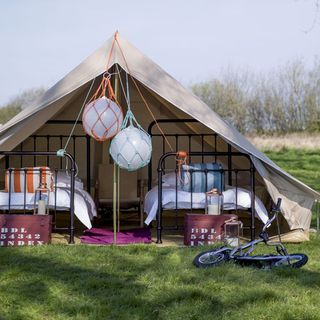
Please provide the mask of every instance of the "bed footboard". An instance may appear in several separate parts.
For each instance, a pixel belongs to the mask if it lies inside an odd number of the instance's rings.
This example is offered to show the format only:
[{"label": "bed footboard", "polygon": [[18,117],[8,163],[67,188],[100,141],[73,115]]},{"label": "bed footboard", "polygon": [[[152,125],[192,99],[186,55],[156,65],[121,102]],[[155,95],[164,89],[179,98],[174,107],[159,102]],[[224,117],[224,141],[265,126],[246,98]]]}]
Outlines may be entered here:
[{"label": "bed footboard", "polygon": [[[238,176],[240,172],[245,172],[249,173],[250,177],[251,206],[250,210],[251,216],[251,222],[250,229],[251,239],[255,239],[255,169],[253,164],[249,155],[239,152],[220,152],[214,151],[212,152],[191,152],[187,154],[190,156],[198,156],[205,157],[209,156],[220,157],[245,157],[249,162],[249,168],[243,169],[235,169],[230,166],[226,169],[221,168],[219,169],[188,170],[190,177],[190,186],[191,184],[190,193],[191,197],[190,206],[191,213],[193,209],[193,195],[195,192],[192,187],[193,183],[193,175],[198,172],[200,172],[205,175],[206,186],[205,190],[206,192],[210,190],[208,186],[208,175],[218,171],[224,178],[226,174],[230,177],[233,173],[235,177],[235,186],[236,197],[235,195],[236,203],[235,205],[237,213],[238,201],[237,191],[238,187]],[[167,152],[160,157],[157,170],[158,174],[158,198],[157,221],[157,243],[162,243],[162,235],[163,225],[162,221],[163,211],[163,175],[168,172],[165,166],[165,160],[171,157],[176,157],[176,152]],[[178,168],[176,167],[174,171],[176,180],[175,187],[176,206],[174,211],[178,212],[178,179],[181,179],[178,176]],[[222,184],[220,189],[222,192]],[[178,227],[176,222],[176,228]]]},{"label": "bed footboard", "polygon": [[[58,170],[55,168],[51,181],[48,181],[47,175],[50,168],[38,167],[37,169],[33,168],[22,168],[18,169],[8,168],[5,179],[6,183],[6,191],[8,194],[8,200],[6,210],[8,214],[12,213],[13,208],[12,201],[13,193],[18,190],[23,195],[23,205],[20,209],[24,213],[31,208],[27,204],[27,196],[29,192],[34,194],[34,201],[36,201],[37,192],[39,192],[41,198],[41,193],[44,193],[48,191],[48,195],[53,192],[54,202],[54,216],[56,219],[57,209],[57,180]],[[76,164],[73,156],[66,152],[62,155],[69,161],[70,166],[70,184],[69,188],[70,196],[70,204],[69,202],[70,213],[69,226],[64,228],[55,226],[53,230],[58,231],[65,230],[69,232],[69,244],[74,244],[74,236],[75,232],[74,219],[74,206],[75,186]],[[58,157],[57,152],[46,151],[0,151],[0,156],[4,156],[7,158],[16,156],[21,157],[30,156],[35,157],[39,156],[54,157]],[[37,188],[34,186],[30,176],[36,172],[38,173],[38,180],[39,184]],[[17,180],[14,175],[19,175]]]}]

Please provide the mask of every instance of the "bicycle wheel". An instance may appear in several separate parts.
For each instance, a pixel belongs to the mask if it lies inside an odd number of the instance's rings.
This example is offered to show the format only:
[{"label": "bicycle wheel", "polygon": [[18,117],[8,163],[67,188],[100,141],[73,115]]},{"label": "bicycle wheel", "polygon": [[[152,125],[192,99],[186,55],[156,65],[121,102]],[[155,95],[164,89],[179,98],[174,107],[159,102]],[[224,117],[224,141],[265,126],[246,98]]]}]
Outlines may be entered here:
[{"label": "bicycle wheel", "polygon": [[196,266],[200,268],[214,267],[219,265],[225,261],[229,260],[229,253],[230,249],[227,249],[223,251],[219,250],[213,250],[205,252],[203,252],[199,254],[194,258],[193,263]]},{"label": "bicycle wheel", "polygon": [[308,260],[308,259],[307,255],[299,253],[294,253],[296,254],[290,254],[288,255],[288,259],[283,259],[278,261],[273,264],[274,267],[280,267],[285,266],[295,268],[300,268],[306,264]]}]

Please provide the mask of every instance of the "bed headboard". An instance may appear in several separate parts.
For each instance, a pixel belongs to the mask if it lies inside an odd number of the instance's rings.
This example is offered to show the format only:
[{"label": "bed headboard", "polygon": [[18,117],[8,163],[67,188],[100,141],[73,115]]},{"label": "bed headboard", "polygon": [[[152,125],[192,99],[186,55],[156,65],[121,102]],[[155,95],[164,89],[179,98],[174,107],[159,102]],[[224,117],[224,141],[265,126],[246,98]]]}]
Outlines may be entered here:
[{"label": "bed headboard", "polygon": [[[49,132],[55,132],[52,134],[35,134],[30,136],[16,147],[14,151],[38,151],[49,152],[64,148],[66,142],[69,136],[69,134],[75,121],[73,120],[50,120],[45,124],[49,126]],[[85,184],[87,190],[90,194],[91,180],[91,154],[92,144],[91,137],[85,134],[83,134],[81,129],[81,133],[77,134],[72,134],[67,150],[72,155],[79,167],[81,173],[81,177]],[[34,156],[32,160],[27,158],[22,155],[11,159],[7,154],[5,157],[5,169],[14,166],[22,168],[26,166],[31,166],[35,167],[39,165],[45,165],[53,169],[63,169],[67,166],[65,160],[61,157],[57,159],[48,156]],[[62,125],[65,130],[63,133],[59,133],[59,129],[54,128],[55,124],[57,126]],[[78,121],[77,126],[82,126],[82,121]]]},{"label": "bed headboard", "polygon": [[[201,153],[201,155],[197,157],[197,162],[203,163],[208,162],[206,158],[205,151],[209,151],[205,147],[209,143],[205,141],[209,140],[212,147],[211,151],[217,152],[219,136],[216,132],[197,133],[190,128],[189,132],[177,133],[168,132],[168,133],[164,132],[165,138],[160,132],[155,132],[154,127],[157,127],[157,122],[160,126],[162,124],[168,127],[168,125],[185,124],[200,123],[195,119],[158,119],[155,121],[151,122],[148,128],[148,132],[153,142],[157,139],[160,139],[162,147],[162,155],[169,151],[177,152],[181,150],[181,145],[183,144],[185,149],[188,153],[189,157],[188,161],[192,163],[192,152],[196,151]],[[152,186],[153,170],[156,160],[156,166],[160,157],[157,159],[151,158],[148,168],[148,190],[150,190]],[[231,155],[226,155],[228,170],[227,180],[229,185],[232,185],[232,160]],[[195,150],[193,143],[194,139],[200,140],[200,148]],[[165,137],[171,140],[171,145],[174,150],[170,150],[166,144]],[[212,158],[212,162],[216,163],[218,159],[218,154],[215,154]],[[227,151],[231,154],[231,145],[227,144]]]}]

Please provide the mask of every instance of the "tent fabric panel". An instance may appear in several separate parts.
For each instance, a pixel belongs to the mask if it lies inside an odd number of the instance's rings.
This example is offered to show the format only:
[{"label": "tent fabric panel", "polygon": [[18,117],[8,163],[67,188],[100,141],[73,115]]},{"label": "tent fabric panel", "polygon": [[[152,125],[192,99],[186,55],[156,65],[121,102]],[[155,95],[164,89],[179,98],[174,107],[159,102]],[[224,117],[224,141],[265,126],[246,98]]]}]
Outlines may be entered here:
[{"label": "tent fabric panel", "polygon": [[310,226],[312,214],[311,211],[315,198],[315,197],[302,191],[297,187],[291,184],[289,186],[286,179],[281,175],[265,165],[258,159],[252,158],[256,169],[263,178],[268,191],[274,202],[276,202],[278,198],[282,198],[281,210],[288,223],[291,230],[301,228],[304,230],[308,230]]},{"label": "tent fabric panel", "polygon": [[51,104],[58,101],[66,95],[71,93],[95,78],[105,71],[107,56],[110,49],[112,41],[108,39],[108,41],[66,75],[66,76],[56,83],[54,86],[47,90],[43,96],[28,107],[23,110],[17,115],[6,123],[0,130],[0,134],[12,126],[23,120]]},{"label": "tent fabric panel", "polygon": [[0,138],[1,150],[11,151],[28,137],[34,133],[38,130],[50,119],[56,114],[76,95],[77,91],[75,91],[70,94],[64,97],[58,101],[52,104],[47,106],[45,109],[41,110],[25,119],[19,122],[15,125],[9,128]]},{"label": "tent fabric panel", "polygon": [[231,125],[227,123],[222,119],[209,107],[191,92],[185,88],[177,81],[164,71],[161,68],[126,41],[122,39],[121,45],[124,52],[130,52],[130,55],[125,56],[126,62],[122,58],[121,54],[118,53],[116,62],[127,72],[127,63],[130,67],[130,72],[134,78],[176,107],[183,111],[193,118],[201,122],[225,139],[229,143],[234,145],[237,149],[241,148],[247,153],[261,160],[281,173],[300,185],[304,186],[306,192],[311,193],[316,196],[320,197],[320,194],[287,173],[278,166],[254,146],[241,134]]},{"label": "tent fabric panel", "polygon": [[[151,91],[168,101],[171,105],[180,109],[191,117],[199,121],[212,130],[237,149],[250,154],[257,165],[257,169],[264,180],[273,200],[280,195],[286,199],[283,207],[286,218],[290,220],[291,228],[300,227],[307,228],[310,221],[310,204],[316,198],[320,198],[320,194],[310,188],[281,169],[243,137],[235,128],[224,121],[209,107],[134,47],[127,41],[118,37],[120,43],[133,77]],[[113,39],[113,37],[45,93],[40,102],[25,109],[0,129],[0,140],[2,144],[2,149],[11,150],[21,142],[22,137],[32,134],[64,107],[67,103],[66,96],[76,94],[78,89],[105,71],[107,58]],[[127,66],[118,47],[116,46],[109,67],[117,63],[128,73]]]}]

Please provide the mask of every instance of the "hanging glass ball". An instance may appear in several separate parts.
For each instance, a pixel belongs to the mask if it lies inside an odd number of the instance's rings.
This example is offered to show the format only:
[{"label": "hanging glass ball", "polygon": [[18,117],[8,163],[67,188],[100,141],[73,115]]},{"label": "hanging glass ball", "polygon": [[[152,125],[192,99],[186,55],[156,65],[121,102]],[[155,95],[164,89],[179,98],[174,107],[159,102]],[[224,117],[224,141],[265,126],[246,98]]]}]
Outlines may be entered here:
[{"label": "hanging glass ball", "polygon": [[120,168],[125,169],[129,171],[134,171],[145,166],[150,162],[152,151],[152,145],[150,136],[142,130],[131,125],[126,128],[122,130],[115,136],[111,142],[109,152],[115,162]]},{"label": "hanging glass ball", "polygon": [[123,113],[121,107],[111,100],[104,96],[93,101],[86,105],[84,110],[82,119],[83,123],[83,127],[86,133],[91,136],[95,139],[99,141],[104,141],[111,138],[117,134],[120,130],[123,122]]}]

